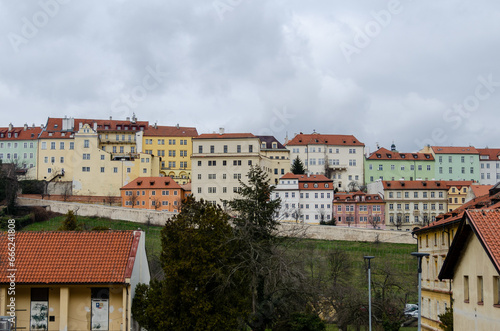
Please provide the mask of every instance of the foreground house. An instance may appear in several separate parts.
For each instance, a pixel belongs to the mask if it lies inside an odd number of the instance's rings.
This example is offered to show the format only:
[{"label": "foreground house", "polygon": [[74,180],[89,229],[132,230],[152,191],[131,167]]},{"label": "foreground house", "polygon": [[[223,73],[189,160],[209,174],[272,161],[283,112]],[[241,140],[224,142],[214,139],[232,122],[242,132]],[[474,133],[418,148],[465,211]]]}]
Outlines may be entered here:
[{"label": "foreground house", "polygon": [[498,239],[500,235],[500,209],[484,209],[482,210],[470,210],[466,211],[454,239],[439,275],[439,279],[449,279],[453,281],[454,315],[454,330],[500,330],[500,243]]},{"label": "foreground house", "polygon": [[[15,297],[15,311],[18,330],[138,330],[131,316],[131,305],[137,283],[149,283],[150,277],[145,248],[145,233],[140,231],[107,231],[103,232],[20,232],[15,234],[15,262],[8,264],[7,246],[12,241],[7,233],[0,234],[0,245],[5,248],[0,251],[0,316],[9,316],[11,299]],[[15,276],[15,288],[13,293],[10,283],[13,279],[8,276],[13,272]]]}]

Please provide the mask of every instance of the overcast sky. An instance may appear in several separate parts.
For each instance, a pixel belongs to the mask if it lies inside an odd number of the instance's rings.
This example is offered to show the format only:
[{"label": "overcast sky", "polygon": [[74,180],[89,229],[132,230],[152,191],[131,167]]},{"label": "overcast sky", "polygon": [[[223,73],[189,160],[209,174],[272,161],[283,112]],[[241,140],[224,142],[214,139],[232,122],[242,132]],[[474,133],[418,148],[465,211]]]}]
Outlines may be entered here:
[{"label": "overcast sky", "polygon": [[0,2],[0,92],[1,126],[45,123],[48,117],[82,117],[123,119],[135,112],[138,118],[162,125],[196,126],[199,133],[213,132],[224,126],[226,132],[251,132],[255,134],[272,134],[281,141],[299,132],[308,133],[353,134],[373,152],[377,142],[388,149],[394,139],[399,151],[416,151],[425,145],[473,145],[477,147],[500,147],[500,121],[500,1],[359,1],[305,0],[127,1],[79,1],[71,0],[12,1],[4,0]]}]

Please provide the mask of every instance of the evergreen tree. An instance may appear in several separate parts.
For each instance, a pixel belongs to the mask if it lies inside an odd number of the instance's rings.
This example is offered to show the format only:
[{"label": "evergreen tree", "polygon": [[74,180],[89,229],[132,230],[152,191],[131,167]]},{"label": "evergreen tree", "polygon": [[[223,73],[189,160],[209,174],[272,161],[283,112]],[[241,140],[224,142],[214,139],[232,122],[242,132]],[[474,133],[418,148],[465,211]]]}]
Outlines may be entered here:
[{"label": "evergreen tree", "polygon": [[237,271],[230,275],[228,273],[236,247],[230,240],[234,234],[228,221],[230,217],[218,207],[203,201],[196,201],[190,196],[185,202],[180,213],[167,222],[161,233],[162,246],[161,261],[165,276],[164,280],[151,282],[151,286],[141,285],[136,292],[132,307],[132,311],[135,320],[149,331],[160,330],[234,330],[239,326],[239,319],[245,316],[243,302],[249,298],[245,288],[240,285]]},{"label": "evergreen tree", "polygon": [[305,168],[303,163],[299,157],[298,155],[295,160],[293,162],[291,168],[292,173],[295,174],[305,174]]},{"label": "evergreen tree", "polygon": [[75,215],[74,214],[73,210],[68,210],[68,212],[66,215],[66,217],[62,225],[59,229],[61,231],[73,231],[78,230],[79,227],[77,223],[77,219]]}]

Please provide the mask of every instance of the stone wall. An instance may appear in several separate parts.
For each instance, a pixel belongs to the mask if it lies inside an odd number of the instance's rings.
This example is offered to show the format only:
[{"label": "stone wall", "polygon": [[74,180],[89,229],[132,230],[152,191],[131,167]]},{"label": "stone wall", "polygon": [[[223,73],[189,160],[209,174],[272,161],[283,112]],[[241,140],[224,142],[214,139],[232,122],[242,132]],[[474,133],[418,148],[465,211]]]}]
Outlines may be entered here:
[{"label": "stone wall", "polygon": [[152,225],[158,225],[163,226],[167,220],[177,213],[150,210],[108,206],[71,202],[66,202],[18,197],[17,201],[19,205],[26,206],[45,206],[48,210],[64,214],[68,212],[68,210],[73,210],[78,216],[92,216],[108,218],[116,220],[122,220],[142,223],[146,223],[149,219]]},{"label": "stone wall", "polygon": [[[119,207],[114,207],[81,203],[46,200],[19,197],[17,202],[21,205],[38,206],[44,206],[54,212],[65,213],[69,210],[74,210],[79,216],[93,216],[104,217],[117,220],[131,221],[141,223],[146,223],[149,217],[151,224],[163,226],[167,220],[177,213]],[[319,225],[307,225],[283,223],[280,229],[283,233],[305,233],[306,237],[313,239],[354,241],[394,243],[417,244],[417,240],[413,238],[410,232],[402,231],[379,230]]]}]

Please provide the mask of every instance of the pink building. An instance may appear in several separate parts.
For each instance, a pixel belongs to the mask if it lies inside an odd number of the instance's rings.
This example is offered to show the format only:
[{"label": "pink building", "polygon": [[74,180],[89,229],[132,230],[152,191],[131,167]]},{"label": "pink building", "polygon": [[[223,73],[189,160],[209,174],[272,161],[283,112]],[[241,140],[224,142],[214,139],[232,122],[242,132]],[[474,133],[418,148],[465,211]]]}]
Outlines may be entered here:
[{"label": "pink building", "polygon": [[333,204],[333,211],[337,226],[346,226],[362,228],[370,228],[385,229],[385,202],[381,196],[377,194],[367,194],[361,191],[356,192],[341,192],[335,193]]}]

